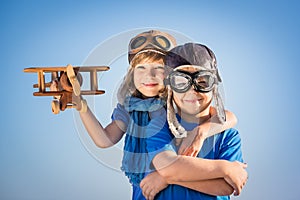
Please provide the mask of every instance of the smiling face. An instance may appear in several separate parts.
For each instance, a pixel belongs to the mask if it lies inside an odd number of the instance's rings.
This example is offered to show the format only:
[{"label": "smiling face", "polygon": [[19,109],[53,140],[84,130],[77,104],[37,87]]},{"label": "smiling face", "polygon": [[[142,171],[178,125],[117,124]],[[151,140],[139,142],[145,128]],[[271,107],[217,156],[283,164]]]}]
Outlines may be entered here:
[{"label": "smiling face", "polygon": [[158,95],[160,91],[162,91],[164,88],[163,80],[165,76],[164,64],[162,59],[160,60],[154,61],[150,59],[145,59],[136,64],[134,69],[133,78],[134,84],[137,90],[146,98],[150,97],[154,97]]},{"label": "smiling face", "polygon": [[[175,103],[177,106],[179,113],[184,120],[192,122],[196,122],[199,123],[199,120],[206,120],[209,116],[209,110],[212,100],[212,91],[206,93],[196,92],[192,86],[189,90],[183,93],[180,93],[173,91],[173,99]],[[199,71],[199,69],[195,68],[192,66],[187,66],[185,67],[180,69],[180,70],[192,73]]]}]

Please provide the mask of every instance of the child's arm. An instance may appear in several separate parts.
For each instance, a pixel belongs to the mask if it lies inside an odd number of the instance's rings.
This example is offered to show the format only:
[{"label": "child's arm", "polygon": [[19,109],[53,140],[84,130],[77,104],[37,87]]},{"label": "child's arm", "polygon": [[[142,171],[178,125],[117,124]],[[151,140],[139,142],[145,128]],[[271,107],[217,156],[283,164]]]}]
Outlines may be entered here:
[{"label": "child's arm", "polygon": [[101,148],[106,148],[111,146],[117,143],[122,137],[125,131],[125,125],[122,121],[118,120],[113,121],[108,125],[104,128],[96,118],[89,108],[88,107],[87,112],[80,112],[80,116],[83,123],[88,133],[96,145]]},{"label": "child's arm", "polygon": [[168,183],[186,181],[196,181],[212,179],[224,178],[233,188],[238,195],[247,180],[248,175],[245,169],[247,166],[246,164],[236,161],[232,162],[224,160],[214,160],[204,159],[178,155],[172,151],[168,150],[159,153],[154,157],[152,162],[157,171],[165,178]]},{"label": "child's arm", "polygon": [[142,190],[142,192],[144,196],[147,200],[151,200],[161,191],[169,185],[167,184],[175,184],[179,185],[207,194],[217,196],[227,196],[232,194],[233,193],[233,189],[225,180],[221,178],[217,179],[213,179],[200,181],[193,181],[189,182],[185,181],[181,182],[177,182],[167,183],[165,179],[157,172],[152,172],[154,173],[149,174],[141,181],[140,186]]},{"label": "child's arm", "polygon": [[221,178],[217,178],[219,179],[213,179],[200,181],[188,182],[182,181],[184,182],[175,182],[171,184],[174,184],[181,185],[181,186],[189,188],[203,193],[215,196],[227,196],[231,195],[234,191],[232,187],[223,179]]},{"label": "child's arm", "polygon": [[[83,123],[87,131],[94,142],[98,147],[102,148],[106,148],[111,146],[117,143],[122,137],[126,129],[124,122],[117,120],[112,121],[109,125],[104,128],[102,126],[88,107],[87,112],[80,112],[80,116]],[[53,91],[57,91],[58,89],[58,85],[57,81],[53,81],[50,86],[50,90]],[[56,98],[60,98],[59,96]]]},{"label": "child's arm", "polygon": [[168,186],[168,184],[164,178],[156,171],[155,171],[145,176],[147,177],[144,177],[140,184],[141,189],[144,196],[147,200],[153,200],[156,195],[157,194]]},{"label": "child's arm", "polygon": [[205,139],[211,136],[219,133],[227,129],[231,128],[235,126],[237,122],[237,119],[233,112],[227,111],[226,112],[226,121],[224,124],[220,123],[216,114],[215,108],[211,108],[210,112],[211,116],[209,120],[193,129],[193,130],[188,132],[188,136],[180,141],[177,138],[177,144],[181,143],[180,147],[178,151],[178,154],[196,157],[200,151],[202,146]]}]

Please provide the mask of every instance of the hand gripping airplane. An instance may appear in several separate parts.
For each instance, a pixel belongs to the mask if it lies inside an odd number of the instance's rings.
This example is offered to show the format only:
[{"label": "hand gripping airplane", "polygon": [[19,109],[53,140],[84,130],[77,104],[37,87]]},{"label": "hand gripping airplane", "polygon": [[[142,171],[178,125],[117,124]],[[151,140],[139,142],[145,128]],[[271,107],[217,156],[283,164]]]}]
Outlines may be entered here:
[{"label": "hand gripping airplane", "polygon": [[[104,90],[99,90],[98,87],[97,76],[97,72],[101,71],[105,71],[110,70],[108,66],[73,66],[69,64],[65,67],[37,67],[25,68],[23,72],[32,73],[37,73],[38,77],[38,83],[33,85],[33,88],[38,88],[38,91],[33,93],[34,96],[52,96],[55,98],[52,102],[52,113],[57,114],[61,111],[63,111],[67,108],[75,108],[81,112],[87,112],[87,104],[86,100],[82,98],[82,95],[98,95],[106,93]],[[90,85],[89,90],[81,90],[81,86],[83,82],[83,78],[81,73],[89,73],[90,77]],[[51,81],[46,83],[45,80],[45,73],[51,73]],[[54,92],[50,87],[52,85],[53,81],[57,81],[57,87]]]}]

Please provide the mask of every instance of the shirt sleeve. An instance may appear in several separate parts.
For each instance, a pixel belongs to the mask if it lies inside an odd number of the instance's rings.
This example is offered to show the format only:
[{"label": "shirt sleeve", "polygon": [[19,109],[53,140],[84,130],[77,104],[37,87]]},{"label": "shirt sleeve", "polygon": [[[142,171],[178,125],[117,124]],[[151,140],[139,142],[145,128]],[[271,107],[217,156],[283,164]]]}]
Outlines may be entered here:
[{"label": "shirt sleeve", "polygon": [[241,139],[238,131],[234,129],[227,129],[223,134],[223,136],[220,142],[220,148],[218,154],[218,159],[223,159],[231,161],[238,161],[243,162],[241,144]]},{"label": "shirt sleeve", "polygon": [[113,111],[111,118],[113,120],[119,120],[123,122],[124,122],[125,125],[128,125],[130,120],[130,116],[127,110],[122,105],[118,103],[116,108]]}]

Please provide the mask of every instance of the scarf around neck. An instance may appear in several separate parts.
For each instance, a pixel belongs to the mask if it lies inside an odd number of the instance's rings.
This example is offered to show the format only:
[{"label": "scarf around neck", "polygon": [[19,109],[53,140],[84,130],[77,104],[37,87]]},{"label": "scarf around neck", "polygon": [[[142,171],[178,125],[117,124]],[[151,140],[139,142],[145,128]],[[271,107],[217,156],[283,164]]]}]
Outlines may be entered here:
[{"label": "scarf around neck", "polygon": [[145,175],[145,173],[150,172],[150,165],[146,148],[146,138],[147,140],[146,129],[151,119],[150,116],[151,113],[159,112],[161,109],[165,109],[165,101],[161,99],[155,98],[142,99],[135,97],[126,97],[124,104],[125,109],[129,112],[130,116],[130,121],[127,128],[124,146],[123,156],[121,169],[129,179],[131,184],[138,185]]}]

